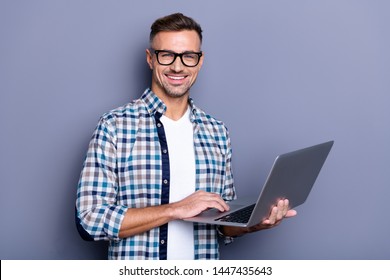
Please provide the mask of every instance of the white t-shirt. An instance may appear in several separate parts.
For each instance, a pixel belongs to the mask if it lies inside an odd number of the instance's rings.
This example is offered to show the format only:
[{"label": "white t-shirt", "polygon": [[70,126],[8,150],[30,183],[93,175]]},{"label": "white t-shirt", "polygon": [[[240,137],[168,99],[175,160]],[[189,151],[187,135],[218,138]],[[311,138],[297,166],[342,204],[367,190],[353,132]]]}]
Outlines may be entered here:
[{"label": "white t-shirt", "polygon": [[[186,197],[195,191],[195,175],[196,171],[195,162],[193,134],[193,126],[190,120],[190,109],[188,109],[181,119],[175,121],[163,116],[159,119],[163,123],[168,145],[170,169],[170,195],[169,199],[170,203],[178,201]],[[193,223],[176,220],[168,223],[168,234],[167,259],[175,260],[182,259],[194,259],[194,240]]]}]

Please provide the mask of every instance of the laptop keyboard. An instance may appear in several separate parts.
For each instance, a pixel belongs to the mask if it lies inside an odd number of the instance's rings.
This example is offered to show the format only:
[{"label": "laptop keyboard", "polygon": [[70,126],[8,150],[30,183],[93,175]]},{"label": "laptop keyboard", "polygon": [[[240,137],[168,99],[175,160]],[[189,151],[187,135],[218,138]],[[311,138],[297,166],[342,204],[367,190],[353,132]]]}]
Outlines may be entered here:
[{"label": "laptop keyboard", "polygon": [[254,204],[252,205],[251,205],[236,211],[228,214],[217,219],[214,220],[218,221],[229,222],[242,223],[246,223],[248,222],[254,208],[255,204]]}]

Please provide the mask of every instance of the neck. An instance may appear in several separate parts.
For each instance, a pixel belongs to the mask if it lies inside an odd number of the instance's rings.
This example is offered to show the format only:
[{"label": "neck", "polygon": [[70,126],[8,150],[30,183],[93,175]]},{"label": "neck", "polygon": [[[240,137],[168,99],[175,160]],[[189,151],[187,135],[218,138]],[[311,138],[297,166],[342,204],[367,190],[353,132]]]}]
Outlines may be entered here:
[{"label": "neck", "polygon": [[168,106],[167,104],[167,109],[165,113],[165,116],[175,121],[180,119],[185,113],[188,107],[188,102],[185,103],[185,104],[178,106]]},{"label": "neck", "polygon": [[160,94],[155,92],[156,95],[163,101],[167,108],[165,114],[165,116],[175,121],[180,119],[185,113],[188,107],[188,103],[189,93],[186,94],[180,97],[171,97],[167,95]]}]

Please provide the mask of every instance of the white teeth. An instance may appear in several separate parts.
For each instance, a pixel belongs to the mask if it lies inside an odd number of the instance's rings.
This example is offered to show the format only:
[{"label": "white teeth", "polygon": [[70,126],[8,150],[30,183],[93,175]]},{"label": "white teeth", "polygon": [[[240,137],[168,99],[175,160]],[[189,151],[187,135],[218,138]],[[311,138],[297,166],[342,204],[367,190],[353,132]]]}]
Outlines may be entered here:
[{"label": "white teeth", "polygon": [[184,79],[184,76],[179,77],[175,76],[167,76],[171,79],[178,80]]}]

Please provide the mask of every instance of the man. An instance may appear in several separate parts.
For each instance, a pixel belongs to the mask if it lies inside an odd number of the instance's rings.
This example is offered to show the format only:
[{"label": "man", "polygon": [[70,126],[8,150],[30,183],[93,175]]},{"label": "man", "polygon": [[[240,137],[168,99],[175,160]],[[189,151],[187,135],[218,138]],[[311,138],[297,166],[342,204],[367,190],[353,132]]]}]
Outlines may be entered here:
[{"label": "man", "polygon": [[216,208],[223,212],[230,208],[225,202],[236,198],[231,167],[231,150],[228,132],[223,123],[206,114],[195,105],[189,94],[203,63],[204,55],[201,50],[202,36],[201,26],[192,19],[178,13],[158,19],[152,24],[150,36],[150,49],[146,49],[146,60],[152,72],[151,88],[146,90],[141,98],[102,116],[91,140],[79,182],[76,208],[77,222],[80,233],[88,240],[110,240],[109,259],[218,259],[218,236],[224,236],[228,242],[233,237],[275,226],[285,217],[295,216],[296,212],[288,209],[288,200],[281,200],[271,211],[270,217],[251,229],[228,227],[218,228],[212,225],[185,222],[181,220],[194,216],[209,208]]}]

